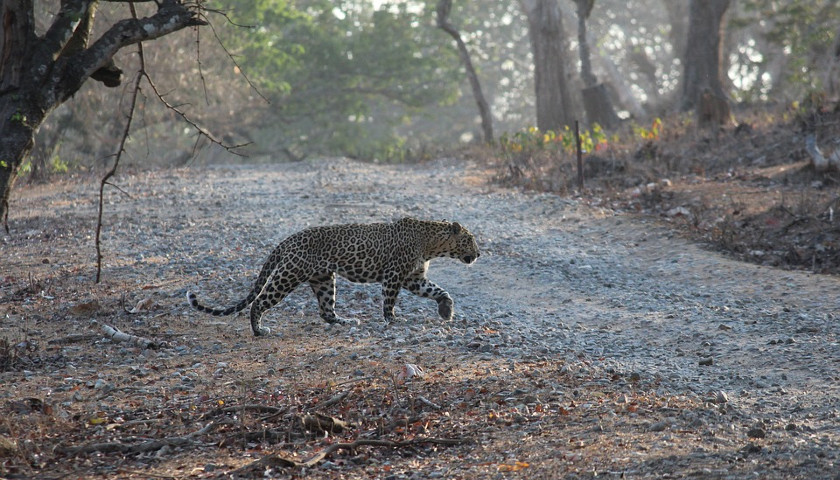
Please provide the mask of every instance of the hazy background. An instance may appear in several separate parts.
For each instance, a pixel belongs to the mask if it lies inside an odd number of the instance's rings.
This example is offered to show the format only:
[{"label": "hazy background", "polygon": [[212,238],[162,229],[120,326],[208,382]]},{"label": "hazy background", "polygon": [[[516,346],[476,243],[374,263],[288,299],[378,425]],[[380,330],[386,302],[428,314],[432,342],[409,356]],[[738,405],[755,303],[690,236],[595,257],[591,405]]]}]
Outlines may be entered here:
[{"label": "hazy background", "polygon": [[[401,161],[427,158],[482,138],[478,111],[452,38],[435,25],[435,2],[226,0],[207,3],[212,28],[189,29],[145,44],[148,68],[161,93],[205,128],[230,144],[251,143],[242,150],[250,161],[298,160],[315,155],[338,155],[377,161]],[[725,16],[722,52],[724,88],[735,110],[747,106],[788,105],[807,100],[815,93],[833,96],[840,6],[834,1],[732,0]],[[689,0],[597,0],[587,22],[593,72],[608,89],[613,106],[625,124],[649,124],[652,119],[678,112],[689,18]],[[492,112],[496,136],[535,126],[534,67],[524,2],[455,1],[448,20],[462,33]],[[108,163],[122,132],[131,80],[114,90],[88,81],[75,98],[58,109],[41,128],[31,159],[51,171],[97,168]],[[124,163],[128,165],[181,165],[193,162],[234,162],[244,160],[212,145],[144,88]],[[566,81],[573,95],[568,109],[584,123],[576,6],[572,0],[557,0],[563,19]],[[95,25],[109,25],[123,16],[124,5],[102,2]],[[128,80],[135,74],[137,59],[133,49],[125,49],[116,59]],[[44,29],[51,23],[58,2],[40,2],[36,16]]]}]

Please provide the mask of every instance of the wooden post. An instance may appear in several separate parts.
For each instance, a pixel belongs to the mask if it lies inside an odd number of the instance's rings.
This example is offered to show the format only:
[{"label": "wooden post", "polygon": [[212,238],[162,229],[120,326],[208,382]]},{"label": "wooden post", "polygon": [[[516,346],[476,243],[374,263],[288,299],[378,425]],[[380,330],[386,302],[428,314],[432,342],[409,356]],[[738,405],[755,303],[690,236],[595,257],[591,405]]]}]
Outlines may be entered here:
[{"label": "wooden post", "polygon": [[575,137],[577,157],[578,183],[578,187],[580,192],[582,193],[584,189],[584,173],[583,168],[582,149],[580,136],[579,131],[579,123],[576,119],[575,124]]}]

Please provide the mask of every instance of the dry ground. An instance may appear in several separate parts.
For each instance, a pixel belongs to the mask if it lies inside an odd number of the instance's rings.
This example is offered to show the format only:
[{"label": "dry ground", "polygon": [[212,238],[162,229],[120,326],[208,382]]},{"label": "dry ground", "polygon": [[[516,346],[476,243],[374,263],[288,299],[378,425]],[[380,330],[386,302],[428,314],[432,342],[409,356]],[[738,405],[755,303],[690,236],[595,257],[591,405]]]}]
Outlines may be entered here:
[{"label": "dry ground", "polygon": [[[770,269],[743,268],[710,252],[689,248],[639,218],[574,207],[540,195],[526,201],[555,213],[541,220],[527,211],[479,217],[468,202],[516,205],[517,194],[487,186],[489,176],[469,166],[446,163],[396,169],[339,162],[338,172],[327,164],[206,170],[201,168],[124,176],[121,186],[132,197],[110,193],[103,283],[92,284],[94,179],[83,179],[20,189],[12,203],[11,231],[0,246],[0,476],[7,478],[459,478],[840,478],[837,382],[837,298],[820,298],[822,292],[837,293],[837,278],[793,273],[785,281]],[[304,288],[276,310],[271,325],[279,336],[252,339],[244,316],[222,320],[188,311],[182,293],[198,284],[215,302],[228,287],[239,297],[275,239],[264,234],[293,231],[307,224],[385,217],[406,211],[426,214],[422,203],[453,197],[452,212],[472,218],[466,225],[479,232],[486,265],[509,268],[507,275],[453,265],[445,270],[464,307],[451,325],[433,318],[431,306],[402,300],[407,326],[376,326],[377,291],[340,284],[340,299],[363,321],[359,327],[323,327]],[[492,234],[494,224],[525,223],[557,236],[558,226],[579,232],[581,256],[560,246],[557,261],[517,245],[517,236],[532,236],[529,229],[504,238]],[[507,338],[528,322],[544,322],[553,311],[563,319],[550,345],[536,351]],[[754,277],[759,283],[744,304],[715,297],[715,275],[733,274],[721,283]],[[530,281],[553,277],[565,284],[594,269],[599,276],[579,289],[547,294],[516,291]],[[377,190],[393,186],[393,177],[404,177],[416,206],[378,201]],[[813,378],[806,363],[789,365],[790,373],[752,376],[757,365],[784,373],[787,353],[801,350],[816,352]],[[105,338],[104,324],[153,341],[156,348],[144,348]],[[611,257],[601,272],[595,245],[629,251],[628,272]],[[264,217],[251,207],[277,202],[289,196],[298,207]],[[718,356],[726,334],[758,350]],[[629,311],[645,328],[616,324],[609,311]],[[777,280],[785,293],[803,288],[800,299],[761,293]],[[665,195],[693,195],[695,184],[674,182]],[[630,293],[647,281],[661,290],[641,289],[642,303],[633,304]],[[692,301],[686,292],[695,281],[710,286]],[[422,182],[439,182],[432,199],[422,197]],[[703,338],[677,335],[681,328],[699,328]],[[309,466],[294,465],[326,451],[330,454]],[[540,329],[520,338],[524,344],[541,340]],[[649,200],[629,194],[623,205]],[[616,285],[610,267],[627,276]],[[688,324],[688,315],[703,316],[703,322]],[[328,193],[325,198],[311,192],[311,184]],[[676,314],[654,308],[672,308],[691,312]],[[412,375],[413,364],[422,367],[423,375]],[[584,318],[598,304],[600,314]],[[627,339],[629,347],[611,346]]]}]

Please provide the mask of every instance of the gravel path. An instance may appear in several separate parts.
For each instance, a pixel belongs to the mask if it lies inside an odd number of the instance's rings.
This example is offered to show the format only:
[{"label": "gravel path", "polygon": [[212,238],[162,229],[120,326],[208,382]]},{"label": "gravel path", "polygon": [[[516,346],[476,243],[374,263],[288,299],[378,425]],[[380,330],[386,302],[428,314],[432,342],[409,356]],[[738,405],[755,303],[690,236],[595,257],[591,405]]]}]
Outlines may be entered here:
[{"label": "gravel path", "polygon": [[[380,318],[378,286],[338,283],[337,314],[362,320],[358,327],[327,327],[349,337],[374,337],[394,347],[440,341],[457,353],[515,360],[574,359],[579,368],[606,369],[657,381],[662,394],[693,394],[724,405],[740,424],[769,430],[798,430],[805,436],[786,438],[791,450],[804,438],[811,447],[836,452],[840,447],[840,278],[790,272],[733,261],[690,243],[648,219],[620,215],[552,195],[523,193],[492,186],[477,165],[447,159],[416,166],[375,166],[341,159],[266,166],[211,167],[129,176],[123,187],[133,198],[111,190],[105,240],[108,276],[126,275],[139,264],[165,278],[179,272],[196,282],[168,292],[181,299],[186,288],[197,291],[202,302],[217,306],[238,300],[249,288],[268,252],[284,237],[305,227],[326,224],[391,220],[404,216],[459,221],[475,234],[483,256],[471,267],[448,259],[433,260],[429,276],[453,295],[457,316],[449,323],[437,320],[433,303],[402,293],[397,311],[405,323],[384,327]],[[308,289],[300,288],[266,316],[264,323],[282,337],[283,322],[317,320],[316,305]],[[83,217],[94,207],[70,202],[49,214],[61,216],[64,207]],[[251,335],[245,316],[234,319],[244,338]],[[185,305],[182,313],[200,322],[213,320],[188,311]]]},{"label": "gravel path", "polygon": [[[172,239],[169,267],[223,278],[216,286],[229,289],[227,301],[208,291],[209,285],[197,285],[205,301],[225,302],[237,299],[248,288],[270,249],[286,236],[305,227],[333,223],[387,221],[405,216],[460,221],[476,235],[483,256],[478,263],[470,267],[445,259],[433,261],[429,275],[454,295],[457,316],[453,325],[444,325],[453,343],[508,357],[547,357],[584,352],[613,369],[660,377],[668,388],[704,393],[722,390],[732,397],[754,402],[758,398],[798,398],[840,408],[839,278],[784,271],[733,261],[688,242],[650,220],[624,216],[551,195],[523,193],[490,186],[474,165],[447,160],[416,166],[372,166],[342,159],[270,166],[218,167],[178,174],[132,177],[132,182],[149,183],[147,194],[174,202],[172,211],[132,212],[137,203],[113,193],[119,218],[111,233],[119,243],[148,226]],[[340,283],[337,309],[363,319],[359,334],[381,334],[377,309],[352,301],[353,295],[368,295],[378,303],[378,287]],[[420,315],[433,324],[434,306],[404,293],[399,297],[404,319]],[[146,241],[134,248],[112,247],[119,252],[133,252],[124,264],[159,255],[154,244]],[[292,311],[314,308],[309,290],[299,289],[282,308]],[[479,324],[499,327],[496,338],[469,339]],[[235,257],[229,270],[218,265],[229,255]],[[273,317],[273,330],[282,332],[281,317]],[[124,187],[133,192],[144,187],[130,184]],[[208,253],[200,245],[216,246]]]}]

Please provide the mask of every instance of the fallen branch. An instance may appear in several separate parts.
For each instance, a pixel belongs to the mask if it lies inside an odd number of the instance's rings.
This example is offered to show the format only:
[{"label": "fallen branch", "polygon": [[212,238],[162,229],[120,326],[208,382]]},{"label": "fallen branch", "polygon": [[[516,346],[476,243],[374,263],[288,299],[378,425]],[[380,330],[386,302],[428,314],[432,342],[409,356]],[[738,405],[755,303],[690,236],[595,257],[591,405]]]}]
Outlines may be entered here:
[{"label": "fallen branch", "polygon": [[263,442],[278,443],[285,442],[288,436],[287,432],[276,429],[260,429],[262,430],[255,431],[239,432],[225,437],[219,444],[220,447],[226,447],[234,445],[240,442]]},{"label": "fallen branch", "polygon": [[825,157],[819,148],[816,143],[816,136],[813,132],[806,136],[805,141],[806,150],[811,157],[812,163],[817,172],[824,172],[830,170],[840,170],[840,149],[835,150],[829,157]]},{"label": "fallen branch", "polygon": [[156,451],[166,446],[180,446],[193,444],[197,442],[196,437],[209,433],[222,423],[218,422],[211,422],[200,430],[181,436],[146,441],[136,444],[128,444],[117,442],[105,442],[69,447],[59,447],[56,451],[71,455],[82,453],[91,453],[95,452],[106,453],[117,452],[127,454],[132,454]]},{"label": "fallen branch", "polygon": [[233,476],[238,475],[253,469],[278,467],[291,468],[305,468],[315,466],[330,455],[339,450],[353,450],[362,446],[371,446],[397,448],[404,448],[427,444],[450,445],[458,445],[472,443],[472,439],[458,438],[454,439],[438,438],[426,438],[404,441],[395,441],[376,439],[360,439],[353,442],[333,444],[306,460],[301,462],[284,458],[278,455],[267,455],[253,462],[231,471],[227,474]]},{"label": "fallen branch", "polygon": [[439,405],[422,396],[417,396],[419,397],[416,397],[418,401],[428,406],[433,409],[438,410],[442,409],[443,408]]},{"label": "fallen branch", "polygon": [[116,342],[123,342],[146,349],[158,349],[159,344],[151,340],[141,337],[125,333],[115,328],[105,324],[102,324],[102,329],[105,333],[107,337]]},{"label": "fallen branch", "polygon": [[282,408],[259,404],[243,404],[217,408],[202,415],[201,420],[227,413],[236,413],[240,412],[251,411],[260,413],[269,414],[269,416],[260,420],[265,420],[282,414],[286,412],[287,408]]},{"label": "fallen branch", "polygon": [[354,424],[320,413],[316,413],[314,414],[307,414],[300,417],[301,425],[305,431],[319,433],[340,433],[345,430],[353,428]]},{"label": "fallen branch", "polygon": [[350,393],[350,389],[343,392],[335,395],[329,399],[325,401],[318,406],[319,408],[324,409],[331,406],[339,403],[345,399]]}]

